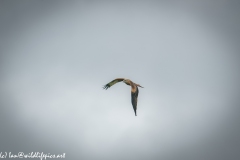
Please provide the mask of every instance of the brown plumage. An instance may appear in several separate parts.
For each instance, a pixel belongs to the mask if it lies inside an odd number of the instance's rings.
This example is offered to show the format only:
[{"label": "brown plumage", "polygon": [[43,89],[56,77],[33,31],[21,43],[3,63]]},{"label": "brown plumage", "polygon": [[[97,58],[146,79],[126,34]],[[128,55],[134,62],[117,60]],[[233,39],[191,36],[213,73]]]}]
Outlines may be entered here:
[{"label": "brown plumage", "polygon": [[131,86],[131,98],[132,104],[135,114],[136,117],[137,115],[136,111],[137,109],[137,100],[139,91],[138,88],[139,87],[144,88],[138,84],[135,83],[128,79],[121,78],[117,78],[113,80],[112,81],[105,85],[104,86],[103,88],[107,90],[109,88],[115,84],[122,81],[126,84]]}]

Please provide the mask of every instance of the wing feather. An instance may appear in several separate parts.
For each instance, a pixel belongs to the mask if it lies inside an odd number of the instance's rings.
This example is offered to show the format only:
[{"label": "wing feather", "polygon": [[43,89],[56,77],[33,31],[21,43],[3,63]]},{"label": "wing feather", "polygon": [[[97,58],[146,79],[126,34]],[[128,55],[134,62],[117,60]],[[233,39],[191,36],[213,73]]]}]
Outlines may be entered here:
[{"label": "wing feather", "polygon": [[135,90],[131,90],[131,98],[132,104],[135,114],[136,117],[137,115],[137,105],[138,95],[139,91],[137,86],[134,86],[137,88]]},{"label": "wing feather", "polygon": [[117,78],[115,79],[103,86],[103,89],[107,89],[106,90],[115,84],[124,80],[124,78]]}]

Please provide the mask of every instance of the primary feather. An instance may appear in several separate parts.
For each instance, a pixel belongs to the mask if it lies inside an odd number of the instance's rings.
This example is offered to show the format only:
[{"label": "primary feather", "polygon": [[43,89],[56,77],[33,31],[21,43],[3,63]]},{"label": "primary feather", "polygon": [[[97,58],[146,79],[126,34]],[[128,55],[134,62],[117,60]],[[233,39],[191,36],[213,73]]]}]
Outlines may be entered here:
[{"label": "primary feather", "polygon": [[124,78],[117,78],[113,80],[105,85],[104,86],[103,88],[107,90],[109,88],[115,84],[124,80]]}]

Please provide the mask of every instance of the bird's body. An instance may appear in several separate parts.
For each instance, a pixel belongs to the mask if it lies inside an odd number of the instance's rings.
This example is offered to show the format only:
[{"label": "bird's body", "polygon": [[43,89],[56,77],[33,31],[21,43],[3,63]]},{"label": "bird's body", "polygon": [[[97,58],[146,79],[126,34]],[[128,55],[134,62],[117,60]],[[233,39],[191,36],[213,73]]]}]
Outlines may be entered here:
[{"label": "bird's body", "polygon": [[137,115],[136,111],[137,109],[137,100],[139,91],[138,88],[139,87],[144,88],[138,84],[135,83],[128,79],[121,78],[117,78],[107,84],[103,86],[105,87],[102,88],[106,89],[110,88],[113,85],[119,82],[123,81],[126,85],[130,85],[131,87],[131,98],[132,104],[135,114],[136,117]]}]

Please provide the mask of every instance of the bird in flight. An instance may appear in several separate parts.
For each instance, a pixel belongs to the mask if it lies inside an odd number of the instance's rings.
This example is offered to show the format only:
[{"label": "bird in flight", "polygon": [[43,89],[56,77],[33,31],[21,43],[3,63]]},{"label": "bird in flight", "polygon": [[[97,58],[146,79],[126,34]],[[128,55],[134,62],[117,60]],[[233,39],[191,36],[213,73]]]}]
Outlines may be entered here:
[{"label": "bird in flight", "polygon": [[131,98],[132,104],[135,114],[136,117],[137,115],[136,111],[137,109],[137,102],[138,94],[139,92],[138,87],[145,88],[140,85],[135,83],[128,79],[122,78],[117,78],[113,80],[105,85],[104,85],[103,89],[107,89],[106,90],[115,84],[122,81],[127,85],[130,85],[131,87]]}]

